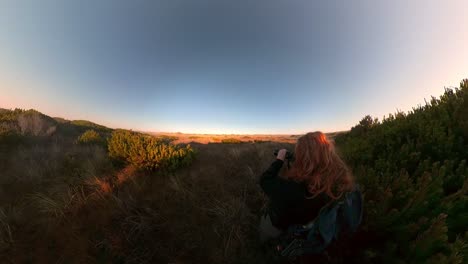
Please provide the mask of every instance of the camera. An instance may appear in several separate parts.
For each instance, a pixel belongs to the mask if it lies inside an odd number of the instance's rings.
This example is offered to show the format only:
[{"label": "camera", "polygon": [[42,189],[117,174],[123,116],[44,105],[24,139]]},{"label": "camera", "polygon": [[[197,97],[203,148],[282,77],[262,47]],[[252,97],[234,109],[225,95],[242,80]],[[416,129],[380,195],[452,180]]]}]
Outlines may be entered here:
[{"label": "camera", "polygon": [[[287,151],[286,154],[285,158],[289,160],[295,159],[294,158],[294,153],[289,151]],[[279,151],[279,149],[278,149],[274,151],[274,156],[277,156]]]}]

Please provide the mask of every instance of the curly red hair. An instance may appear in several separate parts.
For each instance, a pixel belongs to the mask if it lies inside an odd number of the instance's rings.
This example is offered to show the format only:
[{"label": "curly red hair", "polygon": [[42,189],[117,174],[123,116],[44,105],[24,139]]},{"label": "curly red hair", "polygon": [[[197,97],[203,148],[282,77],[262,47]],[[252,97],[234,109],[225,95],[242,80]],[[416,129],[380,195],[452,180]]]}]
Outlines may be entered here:
[{"label": "curly red hair", "polygon": [[326,194],[332,199],[338,199],[345,192],[351,190],[354,184],[352,174],[350,170],[336,152],[334,144],[320,131],[308,133],[300,137],[297,141],[295,149],[295,160],[290,170],[287,170],[286,177],[293,180],[306,183],[309,191],[314,197],[322,193]]}]

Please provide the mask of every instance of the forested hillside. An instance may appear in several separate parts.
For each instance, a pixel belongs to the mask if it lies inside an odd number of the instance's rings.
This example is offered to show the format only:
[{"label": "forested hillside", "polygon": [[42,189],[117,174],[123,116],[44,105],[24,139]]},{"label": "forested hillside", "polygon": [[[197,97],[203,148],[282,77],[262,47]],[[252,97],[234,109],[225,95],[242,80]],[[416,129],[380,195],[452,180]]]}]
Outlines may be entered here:
[{"label": "forested hillside", "polygon": [[424,105],[415,108],[407,113],[400,112],[386,117],[381,121],[368,116],[362,119],[349,133],[340,135],[336,138],[336,142],[345,158],[352,167],[357,178],[365,190],[366,209],[364,231],[369,238],[364,255],[367,261],[382,263],[468,263],[468,168],[467,164],[468,154],[468,80],[464,80],[457,89],[447,89],[440,98],[433,98]]}]

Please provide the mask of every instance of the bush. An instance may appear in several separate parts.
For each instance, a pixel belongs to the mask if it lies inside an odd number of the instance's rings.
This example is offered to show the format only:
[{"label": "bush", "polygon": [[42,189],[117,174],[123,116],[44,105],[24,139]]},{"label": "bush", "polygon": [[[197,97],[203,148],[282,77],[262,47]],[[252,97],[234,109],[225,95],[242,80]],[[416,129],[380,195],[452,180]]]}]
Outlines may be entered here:
[{"label": "bush", "polygon": [[468,156],[468,80],[463,80],[459,88],[453,90],[447,89],[440,99],[434,98],[424,106],[420,106],[407,113],[398,112],[383,119],[382,122],[367,116],[348,133],[338,135],[335,140],[343,155],[353,169],[358,180],[364,188],[365,196],[365,219],[363,228],[374,240],[367,243],[364,255],[365,262],[382,263],[467,263],[468,201],[468,168],[466,164]]},{"label": "bush", "polygon": [[113,132],[111,137],[108,142],[109,155],[113,158],[126,162],[135,166],[138,168],[149,170],[167,170],[171,171],[183,166],[190,164],[194,155],[193,149],[188,145],[185,147],[181,147],[169,144],[163,140],[154,137],[130,131],[122,130],[118,130]]},{"label": "bush", "polygon": [[157,138],[157,139],[164,142],[164,143],[168,144],[174,141],[178,140],[178,137],[174,136],[164,135],[160,135],[155,137]]},{"label": "bush", "polygon": [[238,139],[234,138],[228,138],[226,139],[222,139],[221,142],[224,143],[235,144],[242,143],[242,141]]},{"label": "bush", "polygon": [[77,142],[81,144],[96,144],[103,143],[103,140],[99,133],[94,130],[86,130],[82,135],[78,137]]}]

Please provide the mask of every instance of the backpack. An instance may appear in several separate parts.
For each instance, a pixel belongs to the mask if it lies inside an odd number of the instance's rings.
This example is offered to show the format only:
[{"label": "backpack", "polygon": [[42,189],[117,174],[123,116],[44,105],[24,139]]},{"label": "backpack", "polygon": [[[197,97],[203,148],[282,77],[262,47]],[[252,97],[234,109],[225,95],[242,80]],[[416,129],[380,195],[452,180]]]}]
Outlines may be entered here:
[{"label": "backpack", "polygon": [[332,242],[337,241],[340,237],[352,235],[358,228],[362,220],[363,204],[362,194],[358,185],[356,185],[353,191],[344,194],[341,198],[326,205],[320,210],[318,216],[312,221],[305,225],[292,225],[287,230],[280,238],[276,246],[276,250],[280,257],[292,259],[306,255],[315,255],[323,253]]}]

